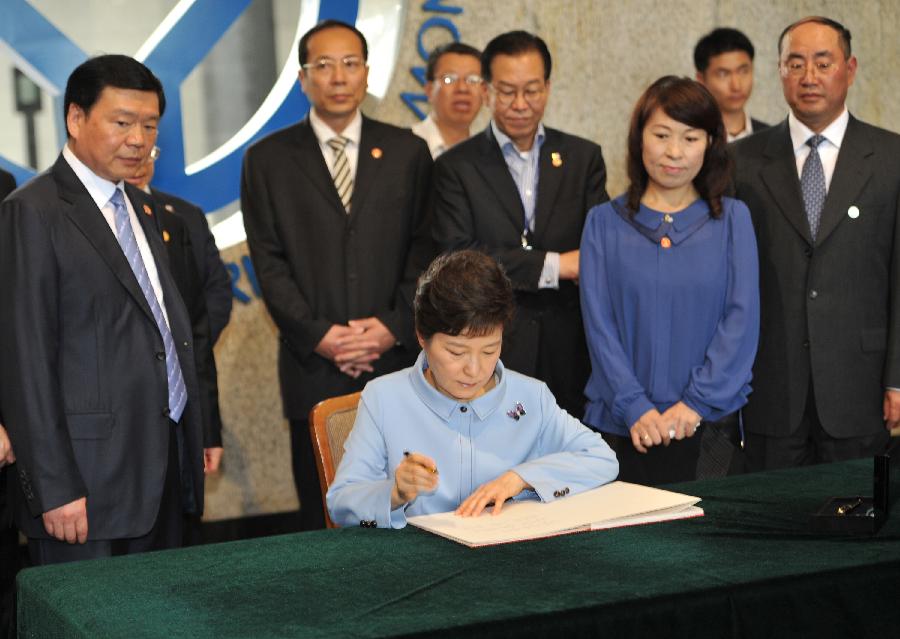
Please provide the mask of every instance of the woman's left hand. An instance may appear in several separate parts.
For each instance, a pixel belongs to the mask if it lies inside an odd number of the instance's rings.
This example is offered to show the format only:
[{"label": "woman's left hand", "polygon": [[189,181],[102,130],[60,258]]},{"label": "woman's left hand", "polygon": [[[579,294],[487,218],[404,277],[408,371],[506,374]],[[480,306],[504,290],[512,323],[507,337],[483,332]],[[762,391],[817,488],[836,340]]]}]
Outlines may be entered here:
[{"label": "woman's left hand", "polygon": [[465,517],[480,515],[483,510],[492,503],[494,504],[493,515],[499,514],[505,501],[509,498],[513,497],[529,487],[523,479],[512,470],[506,472],[498,478],[482,485],[473,492],[456,510],[456,514]]},{"label": "woman's left hand", "polygon": [[701,416],[683,402],[679,401],[664,412],[661,417],[662,422],[668,427],[670,435],[674,430],[673,439],[680,440],[693,436],[701,422]]}]

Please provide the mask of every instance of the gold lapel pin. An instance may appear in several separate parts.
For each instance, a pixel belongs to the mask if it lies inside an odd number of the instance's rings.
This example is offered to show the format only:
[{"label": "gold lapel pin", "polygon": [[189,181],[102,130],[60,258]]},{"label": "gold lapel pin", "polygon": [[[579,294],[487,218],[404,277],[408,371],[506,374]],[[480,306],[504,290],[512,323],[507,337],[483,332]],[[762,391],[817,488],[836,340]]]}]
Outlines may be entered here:
[{"label": "gold lapel pin", "polygon": [[150,206],[144,203],[143,207],[143,211],[146,215],[151,216],[152,216],[152,210]]},{"label": "gold lapel pin", "polygon": [[378,147],[374,147],[371,151],[371,156],[376,160],[381,158],[383,154],[382,150]]},{"label": "gold lapel pin", "polygon": [[561,155],[559,152],[551,152],[551,162],[554,167],[560,167],[563,163]]},{"label": "gold lapel pin", "polygon": [[165,243],[170,241],[170,235],[167,230],[163,230],[162,236]]},{"label": "gold lapel pin", "polygon": [[667,249],[671,247],[672,246],[672,242],[670,238],[668,237],[664,237],[660,239],[660,244],[662,248]]},{"label": "gold lapel pin", "polygon": [[174,207],[170,204],[165,204],[165,206],[164,207],[167,212],[174,213],[175,211]]}]

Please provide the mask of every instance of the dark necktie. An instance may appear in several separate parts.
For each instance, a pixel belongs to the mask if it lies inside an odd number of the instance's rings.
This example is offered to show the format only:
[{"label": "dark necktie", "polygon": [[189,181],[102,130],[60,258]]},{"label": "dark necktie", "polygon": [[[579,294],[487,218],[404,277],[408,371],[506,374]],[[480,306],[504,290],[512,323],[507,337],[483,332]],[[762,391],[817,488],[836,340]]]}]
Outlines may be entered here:
[{"label": "dark necktie", "polygon": [[154,291],[133,231],[122,191],[117,188],[110,200],[114,207],[117,239],[147,301],[164,343],[167,374],[169,415],[170,419],[175,422],[179,422],[187,401],[186,389],[182,373],[175,349],[174,341],[158,300]]},{"label": "dark necktie", "polygon": [[812,239],[816,239],[820,223],[821,214],[826,196],[826,187],[824,171],[817,147],[826,139],[822,136],[817,134],[809,138],[806,143],[812,148],[804,163],[801,174],[801,189]]}]

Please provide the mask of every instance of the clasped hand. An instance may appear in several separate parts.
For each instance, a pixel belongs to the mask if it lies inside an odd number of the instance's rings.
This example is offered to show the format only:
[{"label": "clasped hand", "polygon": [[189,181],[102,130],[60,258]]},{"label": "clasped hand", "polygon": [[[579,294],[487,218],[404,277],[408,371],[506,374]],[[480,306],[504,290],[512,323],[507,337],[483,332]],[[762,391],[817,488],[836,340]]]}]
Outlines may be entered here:
[{"label": "clasped hand", "polygon": [[10,440],[2,424],[0,424],[0,468],[8,464],[14,463],[16,459]]},{"label": "clasped hand", "polygon": [[646,412],[631,426],[630,433],[633,445],[638,452],[645,453],[653,446],[660,445],[668,446],[672,439],[679,440],[693,436],[701,420],[700,415],[682,402],[678,402],[661,414],[657,409],[652,409]]},{"label": "clasped hand", "polygon": [[316,353],[335,363],[341,372],[355,379],[364,372],[373,372],[372,363],[396,343],[396,339],[389,329],[376,317],[349,320],[347,326],[335,324],[327,331],[315,349]]}]

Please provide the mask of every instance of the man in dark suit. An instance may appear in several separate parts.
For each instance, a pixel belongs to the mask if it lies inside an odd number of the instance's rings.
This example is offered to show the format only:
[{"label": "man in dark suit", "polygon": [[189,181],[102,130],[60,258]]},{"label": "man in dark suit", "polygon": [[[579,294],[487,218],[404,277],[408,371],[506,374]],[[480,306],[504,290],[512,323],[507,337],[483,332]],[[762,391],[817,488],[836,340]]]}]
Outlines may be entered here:
[{"label": "man in dark suit", "polygon": [[579,246],[582,227],[590,208],[609,199],[605,189],[606,171],[599,145],[543,126],[541,121],[550,91],[551,56],[543,39],[520,30],[495,37],[481,54],[485,96],[493,117],[486,130],[451,149],[439,158],[435,167],[435,209],[434,238],[442,249],[479,248],[496,258],[504,267],[516,290],[517,309],[511,330],[504,333],[503,360],[507,368],[545,380],[561,406],[579,418],[584,412],[584,389],[590,366],[584,336],[577,285]]},{"label": "man in dark suit", "polygon": [[760,255],[761,319],[760,345],[753,373],[754,391],[744,411],[747,460],[754,471],[867,456],[882,451],[888,440],[888,430],[900,421],[900,328],[900,253],[900,136],[862,123],[847,112],[844,101],[857,69],[857,59],[851,55],[850,34],[842,25],[824,17],[808,17],[786,28],[779,41],[780,69],[784,95],[791,111],[786,121],[736,144],[736,197],[746,202],[752,214]]},{"label": "man in dark suit", "polygon": [[736,141],[768,127],[769,125],[753,118],[745,111],[745,106],[751,95],[753,86],[753,62],[755,53],[753,45],[747,36],[739,30],[731,28],[716,28],[698,41],[694,50],[694,60],[696,72],[696,80],[705,86],[714,97],[721,111],[726,131],[728,142]]},{"label": "man in dark suit", "polygon": [[326,20],[300,38],[300,85],[313,106],[307,119],[263,139],[248,150],[244,160],[241,200],[249,248],[266,305],[280,332],[279,368],[284,414],[290,420],[294,477],[301,504],[301,525],[305,530],[324,526],[321,494],[308,427],[308,414],[313,405],[326,398],[359,390],[372,377],[410,365],[417,351],[411,307],[415,279],[432,255],[426,220],[426,192],[430,178],[431,160],[426,143],[411,132],[363,117],[358,108],[366,94],[367,48],[363,35],[351,25]]},{"label": "man in dark suit", "polygon": [[0,201],[1,201],[16,188],[16,184],[14,176],[1,168],[0,171]]},{"label": "man in dark suit", "polygon": [[200,402],[193,358],[190,319],[168,269],[163,244],[155,224],[153,200],[122,180],[132,175],[151,150],[165,102],[161,84],[145,66],[126,56],[108,55],[90,59],[74,70],[67,83],[64,104],[68,141],[53,167],[29,182],[0,205],[0,291],[5,302],[0,307],[0,403],[16,456],[11,495],[18,527],[27,535],[32,562],[42,564],[137,552],[180,545],[182,511],[202,511],[204,446]]}]

